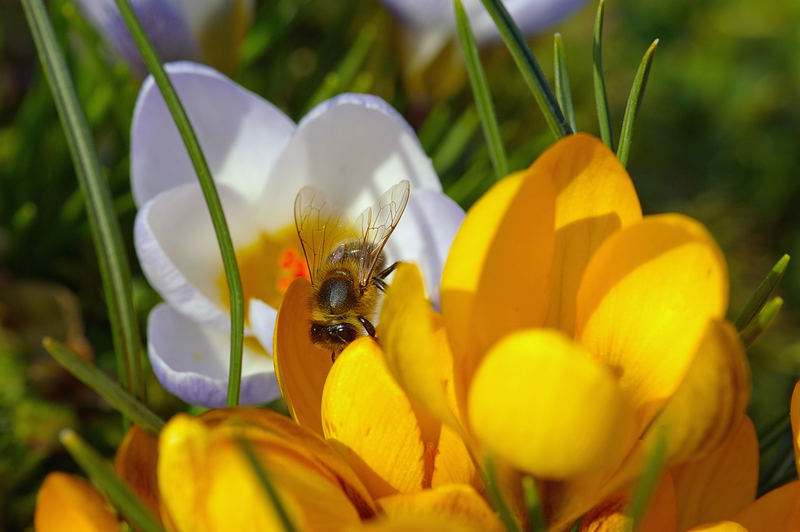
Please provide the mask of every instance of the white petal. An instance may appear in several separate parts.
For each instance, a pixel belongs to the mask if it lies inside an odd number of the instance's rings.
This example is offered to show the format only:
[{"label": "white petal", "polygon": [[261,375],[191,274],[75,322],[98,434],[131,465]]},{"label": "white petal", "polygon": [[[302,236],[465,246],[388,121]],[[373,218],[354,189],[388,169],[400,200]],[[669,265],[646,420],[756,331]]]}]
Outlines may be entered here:
[{"label": "white petal", "polygon": [[263,347],[268,353],[272,353],[273,349],[273,342],[274,330],[277,317],[277,310],[260,300],[253,298],[250,301],[248,316],[249,316],[250,328]]},{"label": "white petal", "polygon": [[[197,324],[181,315],[166,304],[158,304],[150,314],[148,321],[148,353],[154,372],[165,389],[191,404],[213,407],[224,407],[226,400],[229,365],[230,335]],[[240,404],[247,405],[265,403],[280,396],[271,357],[244,346],[242,374],[240,393]]]},{"label": "white petal", "polygon": [[[134,230],[135,247],[143,270],[151,285],[176,309],[198,322],[211,324],[223,330],[230,330],[229,311],[225,304],[228,294],[221,289],[220,282],[223,271],[222,261],[214,230],[199,185],[187,184],[163,192],[147,203],[137,214]],[[235,248],[241,248],[256,240],[259,232],[253,221],[252,211],[248,202],[232,189],[219,185],[218,190]]]},{"label": "white petal", "polygon": [[427,189],[441,190],[441,185],[430,161],[408,123],[385,101],[375,96],[360,94],[343,94],[319,105],[301,120],[294,135],[272,169],[268,182],[262,196],[262,223],[267,230],[276,231],[291,223],[293,203],[298,190],[305,185],[311,184],[319,189],[335,204],[342,206],[354,217],[371,204],[388,188],[404,179],[409,179],[413,189]]},{"label": "white petal", "polygon": [[[217,182],[228,184],[247,197],[255,199],[263,187],[270,168],[294,131],[294,124],[279,109],[211,68],[190,62],[180,62],[165,65],[194,128],[213,176]],[[135,201],[141,206],[161,192],[180,184],[196,182],[196,175],[173,120],[151,76],[147,78],[141,88],[134,112],[131,139],[131,179]]]},{"label": "white petal", "polygon": [[413,193],[398,226],[388,240],[386,250],[388,263],[397,260],[417,263],[420,267],[427,293],[434,306],[438,308],[442,270],[454,238],[465,216],[464,211],[452,200],[443,193],[430,190],[420,190]]}]

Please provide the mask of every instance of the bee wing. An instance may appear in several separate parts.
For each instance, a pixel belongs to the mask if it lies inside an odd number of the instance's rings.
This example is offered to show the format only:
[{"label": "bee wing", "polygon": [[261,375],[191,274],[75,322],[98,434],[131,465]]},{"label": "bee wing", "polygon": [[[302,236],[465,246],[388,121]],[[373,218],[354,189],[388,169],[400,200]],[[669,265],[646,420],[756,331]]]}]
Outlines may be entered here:
[{"label": "bee wing", "polygon": [[295,224],[307,264],[312,283],[316,279],[320,267],[336,245],[354,234],[353,229],[343,222],[342,214],[331,205],[322,192],[310,186],[306,186],[299,191],[295,199],[294,210]]},{"label": "bee wing", "polygon": [[386,191],[372,207],[368,208],[360,215],[355,224],[355,229],[359,231],[361,235],[363,252],[360,258],[358,277],[361,286],[366,287],[370,281],[387,240],[399,221],[408,202],[410,190],[410,184],[408,180],[403,180]]}]

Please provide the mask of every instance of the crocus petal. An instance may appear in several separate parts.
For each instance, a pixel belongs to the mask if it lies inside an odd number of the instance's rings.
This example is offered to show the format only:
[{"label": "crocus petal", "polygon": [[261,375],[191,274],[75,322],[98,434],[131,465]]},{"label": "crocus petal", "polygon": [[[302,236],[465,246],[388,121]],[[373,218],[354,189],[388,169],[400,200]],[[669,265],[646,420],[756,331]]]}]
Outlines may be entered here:
[{"label": "crocus petal", "polygon": [[[160,436],[158,469],[159,485],[165,506],[178,530],[271,530],[281,528],[280,520],[236,440],[237,427],[206,428],[202,421],[179,414],[165,426]],[[245,426],[238,427],[238,433],[248,441],[258,460],[263,464],[291,521],[301,529],[315,529],[323,525],[339,528],[359,522],[359,515],[338,482],[323,469],[297,456],[293,448],[293,442],[273,440],[264,444],[250,437],[254,429]]]},{"label": "crocus petal", "polygon": [[269,350],[273,350],[274,334],[275,326],[277,319],[277,310],[260,300],[254,298],[250,300],[248,314],[248,322],[254,335],[265,349]]},{"label": "crocus petal", "polygon": [[800,381],[798,381],[795,386],[791,399],[790,408],[790,417],[792,429],[795,461],[796,469],[800,472]]},{"label": "crocus petal", "polygon": [[137,425],[133,425],[127,432],[115,455],[114,464],[116,474],[128,484],[148,507],[155,517],[160,515],[158,484],[156,465],[158,458],[157,440]]},{"label": "crocus petal", "polygon": [[[730,323],[722,320],[710,320],[702,341],[682,381],[662,411],[650,426],[646,437],[658,437],[661,432],[666,435],[666,454],[668,463],[675,464],[698,458],[716,448],[731,435],[743,416],[750,399],[750,373],[744,347],[737,332]],[[709,520],[721,519],[727,515],[721,515]]]},{"label": "crocus petal", "polygon": [[547,175],[553,180],[556,188],[555,226],[556,233],[553,260],[549,309],[546,325],[560,329],[569,335],[573,335],[575,306],[579,283],[589,260],[601,243],[612,233],[621,228],[641,219],[641,209],[637,195],[629,176],[614,154],[597,138],[584,134],[576,134],[562,139],[542,154],[533,164],[530,171]]},{"label": "crocus petal", "polygon": [[[408,395],[425,407],[440,420],[458,429],[461,425],[454,412],[454,405],[452,399],[452,358],[443,335],[441,320],[431,310],[425,296],[421,276],[415,265],[401,264],[397,269],[392,283],[387,290],[382,309],[380,337],[384,350],[387,367],[395,379]],[[437,329],[441,338],[437,341]]]},{"label": "crocus petal", "polygon": [[[647,504],[647,508],[635,529],[642,532],[678,532],[676,517],[676,499],[672,477],[665,473]],[[581,518],[579,532],[626,532],[631,530],[634,523],[628,511],[629,498],[624,495],[615,495],[607,499],[588,512]]]},{"label": "crocus petal", "polygon": [[728,279],[724,257],[708,231],[699,223],[682,215],[668,214],[648,217],[611,235],[600,247],[589,262],[579,288],[576,315],[576,337],[601,360],[614,370],[638,413],[638,429],[643,429],[678,387],[705,333],[709,318],[723,318],[728,303]]},{"label": "crocus petal", "polygon": [[37,495],[34,522],[35,529],[40,532],[105,532],[118,529],[119,524],[112,514],[106,502],[94,488],[85,480],[70,474],[55,472],[48,474]]},{"label": "crocus petal", "polygon": [[375,497],[423,489],[425,480],[430,481],[434,447],[426,453],[425,440],[433,440],[433,435],[424,436],[425,431],[437,428],[422,412],[416,411],[410,400],[394,381],[386,368],[380,348],[374,340],[366,336],[353,342],[339,355],[326,380],[322,400],[322,421],[325,438],[341,448],[353,468]]},{"label": "crocus petal", "polygon": [[[200,51],[179,5],[173,0],[133,0],[131,4],[146,33],[163,61],[173,61],[181,59],[200,59]],[[148,72],[144,62],[113,0],[78,0],[77,2],[83,12],[111,46],[116,54],[126,61],[138,76],[143,77]]]},{"label": "crocus petal", "polygon": [[693,461],[673,469],[672,473],[675,481],[678,504],[678,522],[680,530],[685,530],[700,524],[713,522],[732,517],[754,501],[758,480],[758,467],[759,453],[757,436],[751,420],[745,416],[731,435],[722,445],[709,455],[698,461]]},{"label": "crocus petal", "polygon": [[499,531],[504,529],[497,516],[482,497],[471,486],[460,484],[452,484],[437,488],[429,489],[414,493],[400,494],[384,497],[378,501],[379,506],[389,518],[405,515],[436,515],[445,516],[454,521],[475,526],[484,531]]},{"label": "crocus petal", "polygon": [[[194,128],[215,181],[228,184],[246,197],[256,200],[270,168],[294,131],[294,124],[275,106],[243,88],[213,69],[189,62],[177,62],[165,66]],[[185,147],[171,116],[153,79],[149,77],[142,85],[134,112],[131,136],[131,183],[136,204],[141,206],[161,192],[181,184],[195,182],[197,178]],[[283,223],[291,219],[285,216]]]},{"label": "crocus petal", "polygon": [[518,468],[543,478],[561,478],[594,472],[617,463],[628,450],[633,438],[633,413],[614,377],[605,367],[593,360],[590,354],[559,332],[541,329],[515,333],[500,341],[487,355],[475,373],[469,395],[468,414],[471,428],[482,442]]},{"label": "crocus petal", "polygon": [[442,277],[442,313],[454,358],[454,384],[459,405],[463,412],[467,389],[473,373],[485,352],[498,340],[513,330],[539,325],[543,322],[547,311],[550,266],[553,252],[555,191],[551,180],[545,176],[524,171],[508,177],[496,184],[472,206],[454,240]]},{"label": "crocus petal", "polygon": [[767,493],[736,515],[732,520],[745,527],[748,532],[767,532],[800,530],[800,480],[782,486]]},{"label": "crocus petal", "polygon": [[377,511],[377,507],[366,488],[341,455],[316,434],[286,417],[273,411],[261,408],[236,407],[210,410],[198,416],[209,429],[226,423],[238,431],[243,423],[252,428],[258,428],[260,432],[249,432],[249,436],[262,443],[269,441],[288,442],[292,449],[307,460],[315,463],[332,474],[342,486],[363,517],[373,517]]},{"label": "crocus petal", "polygon": [[700,525],[689,530],[688,532],[749,532],[748,530],[739,524],[731,521],[719,521],[721,522]]},{"label": "crocus petal", "polygon": [[485,532],[483,528],[457,520],[453,520],[451,517],[434,514],[405,514],[389,517],[388,516],[368,521],[359,526],[347,529],[347,532],[405,532],[409,531],[422,532]]},{"label": "crocus petal", "polygon": [[310,340],[310,311],[311,285],[305,278],[298,278],[288,288],[283,299],[275,327],[273,357],[276,374],[282,395],[293,418],[301,425],[310,429],[320,435],[323,434],[320,412],[324,385],[331,366],[331,354],[315,346]]},{"label": "crocus petal", "polygon": [[[213,324],[217,329],[226,330],[230,327],[229,312],[226,307],[227,295],[219,286],[224,270],[211,218],[205,205],[199,185],[187,184],[165,191],[147,203],[137,214],[134,230],[135,247],[143,270],[150,284],[176,309],[198,322]],[[235,247],[241,247],[256,239],[258,233],[249,216],[250,207],[240,195],[228,187],[219,186],[218,191]]]},{"label": "crocus petal", "polygon": [[465,216],[464,211],[452,200],[444,194],[435,190],[415,190],[411,195],[409,202],[401,219],[388,241],[386,248],[387,257],[391,260],[399,260],[418,264],[424,280],[425,292],[435,308],[439,307],[441,277],[445,261],[456,234]]},{"label": "crocus petal", "polygon": [[[261,190],[262,221],[267,231],[275,231],[284,227],[287,220],[292,220],[294,200],[299,189],[305,185],[311,185],[322,191],[331,203],[341,208],[354,219],[364,209],[372,205],[381,194],[403,179],[410,180],[412,189],[430,189],[441,191],[441,186],[430,160],[423,150],[413,130],[398,112],[383,100],[375,96],[363,94],[342,94],[318,105],[301,120],[295,133],[270,171],[268,179]],[[258,146],[262,145],[264,139],[258,139]]]},{"label": "crocus petal", "polygon": [[[165,389],[191,404],[213,407],[223,406],[226,402],[229,365],[230,341],[229,334],[216,331],[208,327],[204,327],[178,313],[167,304],[160,304],[151,311],[148,320],[148,353],[154,372]],[[240,405],[258,404],[270,401],[279,396],[279,389],[275,380],[272,361],[268,354],[257,346],[251,346],[246,342],[243,351],[242,374],[240,394]]]}]

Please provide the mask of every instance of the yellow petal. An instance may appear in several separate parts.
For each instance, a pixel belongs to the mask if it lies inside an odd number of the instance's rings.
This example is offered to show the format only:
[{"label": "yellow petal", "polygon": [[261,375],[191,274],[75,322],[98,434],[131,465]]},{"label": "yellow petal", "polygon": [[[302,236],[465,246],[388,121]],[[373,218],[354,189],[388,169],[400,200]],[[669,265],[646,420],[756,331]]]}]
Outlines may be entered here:
[{"label": "yellow petal", "polygon": [[740,524],[730,521],[721,521],[719,522],[700,525],[689,530],[689,532],[747,532],[749,531]]},{"label": "yellow petal", "polygon": [[495,185],[472,206],[455,238],[443,271],[441,294],[442,312],[454,358],[454,384],[460,411],[464,411],[466,392],[472,375],[485,352],[499,339],[514,330],[539,325],[543,322],[547,312],[549,280],[554,238],[554,185],[549,177],[522,171],[505,178]]},{"label": "yellow petal", "polygon": [[[666,454],[670,463],[675,464],[698,458],[716,448],[731,435],[742,419],[750,397],[750,373],[745,351],[738,334],[731,324],[723,320],[710,320],[703,339],[690,364],[688,371],[674,394],[648,430],[648,435],[657,435],[662,428],[667,436],[667,447]],[[723,519],[724,515],[711,520]]]},{"label": "yellow petal", "polygon": [[471,486],[460,484],[453,484],[441,487],[429,489],[414,493],[389,496],[378,500],[378,505],[388,517],[392,518],[401,516],[420,515],[433,515],[447,517],[449,520],[475,526],[478,530],[491,531],[501,531],[503,527],[497,516],[482,497]]},{"label": "yellow petal", "polygon": [[728,303],[728,278],[724,258],[710,234],[700,223],[681,215],[668,214],[648,217],[611,235],[600,247],[589,262],[579,289],[576,313],[576,337],[601,360],[613,369],[638,412],[638,430],[643,429],[678,387],[704,335],[709,319],[723,317]]},{"label": "yellow petal", "polygon": [[260,445],[272,444],[276,447],[286,442],[291,442],[291,448],[298,460],[306,460],[329,472],[338,482],[363,517],[370,517],[375,515],[377,508],[371,495],[359,478],[342,456],[315,433],[280,414],[267,409],[250,407],[238,407],[209,410],[198,417],[209,429],[225,424],[232,431],[237,431],[240,435],[244,425],[249,429],[259,429],[247,431],[247,436]]},{"label": "yellow petal", "polygon": [[476,469],[469,450],[459,434],[447,425],[441,423],[441,430],[436,444],[433,475],[431,481],[431,486],[436,487],[454,483],[480,486],[480,481],[476,473]]},{"label": "yellow petal", "polygon": [[34,525],[37,532],[107,532],[117,530],[119,525],[103,498],[87,481],[73,475],[59,472],[54,472],[47,475],[37,495],[34,517]]},{"label": "yellow petal", "polygon": [[310,311],[311,285],[305,278],[298,278],[290,285],[285,294],[276,321],[273,351],[273,361],[277,378],[282,395],[293,418],[300,424],[322,435],[320,408],[323,387],[332,363],[330,353],[316,347],[310,340]]},{"label": "yellow petal", "polygon": [[617,463],[631,447],[633,435],[633,414],[614,378],[606,368],[592,359],[591,355],[560,332],[542,329],[524,331],[510,335],[493,347],[476,372],[469,395],[468,409],[470,424],[477,437],[490,448],[516,466],[539,477],[560,478],[593,472]]},{"label": "yellow petal", "polygon": [[611,233],[642,218],[640,203],[632,182],[625,169],[613,153],[596,137],[579,133],[562,139],[542,154],[529,171],[550,176],[556,187],[555,222],[555,236],[549,310],[546,325],[560,329],[570,335],[574,332],[575,300],[579,284],[588,261],[598,247]]},{"label": "yellow petal", "polygon": [[157,518],[160,514],[157,473],[156,469],[158,458],[157,439],[136,425],[132,425],[115,454],[114,465],[117,475],[131,487]]},{"label": "yellow petal", "polygon": [[433,453],[426,451],[425,441],[431,442],[439,425],[430,415],[420,409],[415,409],[410,400],[389,374],[379,346],[369,336],[354,341],[337,357],[326,382],[322,400],[322,423],[325,437],[341,447],[352,467],[375,497],[423,489],[425,479],[430,482]]},{"label": "yellow petal", "polygon": [[[641,520],[636,529],[639,532],[676,532],[681,529],[677,528],[676,515],[676,501],[673,481],[670,475],[666,474],[661,480],[647,505]],[[633,520],[628,512],[629,498],[623,495],[616,495],[609,498],[582,516],[579,532],[629,532],[633,524]]]},{"label": "yellow petal", "polygon": [[397,269],[391,285],[387,290],[381,313],[381,323],[380,338],[388,368],[394,378],[407,394],[431,412],[437,418],[453,427],[459,428],[460,424],[454,412],[452,384],[452,357],[443,334],[435,335],[434,328],[441,329],[441,324],[426,298],[422,279],[417,266],[413,264],[401,264]]},{"label": "yellow petal", "polygon": [[733,521],[741,524],[750,532],[800,531],[800,481],[794,481],[771,491],[761,497],[734,517]]},{"label": "yellow petal", "polygon": [[418,514],[408,514],[388,517],[388,516],[369,521],[360,526],[349,528],[347,532],[406,532],[410,531],[419,532],[484,532],[485,529],[440,515]]},{"label": "yellow petal", "polygon": [[731,518],[754,501],[758,479],[758,467],[759,453],[757,436],[751,420],[744,416],[736,429],[724,443],[710,454],[701,460],[690,462],[673,469],[678,501],[678,521],[680,530],[684,530],[703,523],[708,523]]},{"label": "yellow petal", "polygon": [[249,462],[245,458],[236,437],[241,437],[249,441],[255,454],[265,469],[291,521],[300,529],[320,529],[323,525],[339,528],[359,522],[359,515],[338,480],[318,464],[305,459],[300,448],[302,444],[291,439],[259,438],[262,428],[248,425],[223,424],[209,429],[201,420],[180,414],[172,419],[162,431],[159,441],[159,486],[165,507],[178,531],[275,530],[282,528],[278,516]]},{"label": "yellow petal", "polygon": [[792,428],[794,447],[794,452],[796,469],[800,472],[800,381],[798,381],[795,386],[791,399],[790,408],[790,417]]}]

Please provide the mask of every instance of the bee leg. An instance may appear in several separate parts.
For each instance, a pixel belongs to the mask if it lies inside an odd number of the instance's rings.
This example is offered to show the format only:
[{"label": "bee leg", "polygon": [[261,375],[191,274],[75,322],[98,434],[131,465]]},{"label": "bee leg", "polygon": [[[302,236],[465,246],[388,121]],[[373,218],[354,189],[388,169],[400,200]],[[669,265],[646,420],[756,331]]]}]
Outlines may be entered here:
[{"label": "bee leg", "polygon": [[369,335],[370,336],[374,338],[375,336],[375,329],[373,325],[365,318],[361,316],[357,317],[361,323],[364,327],[366,331]]},{"label": "bee leg", "polygon": [[382,279],[375,277],[373,277],[372,281],[381,292],[385,292],[385,291],[387,287],[387,283]]},{"label": "bee leg", "polygon": [[332,351],[331,356],[331,362],[334,363],[336,358],[336,352],[334,351]]},{"label": "bee leg", "polygon": [[382,280],[384,279],[394,271],[400,263],[400,261],[396,261],[373,277]]}]

